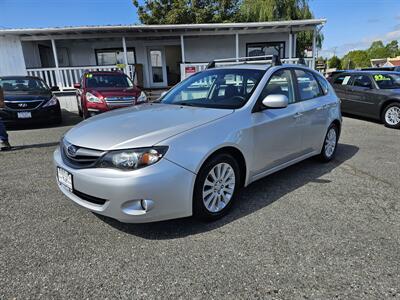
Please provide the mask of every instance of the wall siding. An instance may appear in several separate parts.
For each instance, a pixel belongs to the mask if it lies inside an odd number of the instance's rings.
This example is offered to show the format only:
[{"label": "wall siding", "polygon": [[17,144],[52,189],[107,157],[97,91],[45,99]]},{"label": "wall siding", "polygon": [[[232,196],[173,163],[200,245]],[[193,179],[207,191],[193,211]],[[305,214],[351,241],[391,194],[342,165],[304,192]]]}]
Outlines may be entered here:
[{"label": "wall siding", "polygon": [[4,37],[0,37],[0,76],[17,75],[26,75],[26,69],[22,47],[20,39],[18,37],[10,36],[6,36]]}]

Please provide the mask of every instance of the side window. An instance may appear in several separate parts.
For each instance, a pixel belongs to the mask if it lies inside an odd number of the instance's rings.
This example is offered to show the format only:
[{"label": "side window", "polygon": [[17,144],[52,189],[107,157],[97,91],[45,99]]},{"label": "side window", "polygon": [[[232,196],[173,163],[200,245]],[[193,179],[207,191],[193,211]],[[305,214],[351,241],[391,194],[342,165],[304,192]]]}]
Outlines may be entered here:
[{"label": "side window", "polygon": [[372,88],[372,83],[369,77],[365,75],[356,75],[354,79],[354,81],[353,85],[359,87],[368,88]]},{"label": "side window", "polygon": [[267,96],[273,94],[282,94],[288,97],[289,104],[295,102],[293,82],[290,70],[284,69],[276,72],[272,75],[260,95],[261,100]]},{"label": "side window", "polygon": [[349,85],[351,81],[351,76],[349,75],[341,75],[339,76],[334,80],[334,84],[343,85]]},{"label": "side window", "polygon": [[300,100],[302,101],[311,99],[323,96],[323,94],[313,74],[304,70],[296,69],[295,72],[297,80],[299,90]]},{"label": "side window", "polygon": [[327,80],[323,78],[321,77],[323,76],[315,76],[322,89],[324,95],[328,94],[329,90],[329,84]]}]

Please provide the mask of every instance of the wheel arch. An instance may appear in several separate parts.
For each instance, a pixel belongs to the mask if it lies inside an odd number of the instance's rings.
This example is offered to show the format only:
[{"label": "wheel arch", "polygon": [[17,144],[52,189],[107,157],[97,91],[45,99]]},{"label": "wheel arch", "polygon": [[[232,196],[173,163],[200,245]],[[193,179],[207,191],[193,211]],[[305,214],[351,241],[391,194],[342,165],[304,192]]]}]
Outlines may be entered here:
[{"label": "wheel arch", "polygon": [[396,103],[400,105],[400,100],[398,99],[390,99],[386,100],[386,101],[382,103],[380,110],[379,116],[381,121],[383,121],[383,114],[386,108],[391,104]]},{"label": "wheel arch", "polygon": [[230,145],[226,145],[211,152],[202,162],[199,169],[200,170],[203,165],[209,160],[216,155],[223,153],[225,153],[229,154],[238,162],[240,170],[241,184],[242,187],[246,185],[248,177],[248,174],[247,163],[242,151],[238,148],[234,146]]}]

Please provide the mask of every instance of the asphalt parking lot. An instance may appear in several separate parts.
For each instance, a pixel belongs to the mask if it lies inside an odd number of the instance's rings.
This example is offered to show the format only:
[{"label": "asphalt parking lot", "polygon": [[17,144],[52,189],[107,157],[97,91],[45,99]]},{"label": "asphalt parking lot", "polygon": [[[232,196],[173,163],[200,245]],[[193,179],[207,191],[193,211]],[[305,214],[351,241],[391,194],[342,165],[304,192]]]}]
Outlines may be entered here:
[{"label": "asphalt parking lot", "polygon": [[10,131],[11,141],[16,147],[15,151],[0,154],[0,299],[58,298],[238,298],[305,299],[369,299],[400,298],[400,130],[387,129],[383,125],[368,121],[344,117],[344,125],[336,160],[324,165],[311,159],[256,182],[242,191],[237,205],[224,219],[211,223],[203,223],[190,218],[151,224],[129,225],[98,216],[75,205],[58,191],[52,165],[52,154],[62,134],[80,119],[67,112],[63,126]]}]

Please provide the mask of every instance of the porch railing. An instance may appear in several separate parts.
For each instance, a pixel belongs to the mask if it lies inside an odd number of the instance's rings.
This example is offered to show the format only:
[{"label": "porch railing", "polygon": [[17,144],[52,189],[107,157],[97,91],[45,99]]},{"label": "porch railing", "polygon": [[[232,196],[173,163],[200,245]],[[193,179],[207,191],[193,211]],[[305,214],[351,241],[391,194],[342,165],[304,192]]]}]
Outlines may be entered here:
[{"label": "porch railing", "polygon": [[[180,66],[181,76],[181,80],[182,80],[197,72],[201,71],[206,69],[208,63],[181,63]],[[299,62],[299,58],[292,58],[290,59],[281,59],[282,63],[287,64],[298,64]],[[304,58],[305,63],[308,67],[312,68],[313,62],[313,58]],[[228,63],[231,64],[235,64],[233,63]]]},{"label": "porch railing", "polygon": [[[71,67],[47,68],[33,68],[27,69],[28,76],[34,76],[38,77],[42,79],[50,86],[58,86],[60,90],[73,89],[74,83],[78,83],[83,73],[89,71],[112,71],[121,70],[115,65],[110,65],[108,66],[93,66]],[[135,67],[132,65],[128,65],[123,71],[129,76],[136,81],[135,71]]]}]

